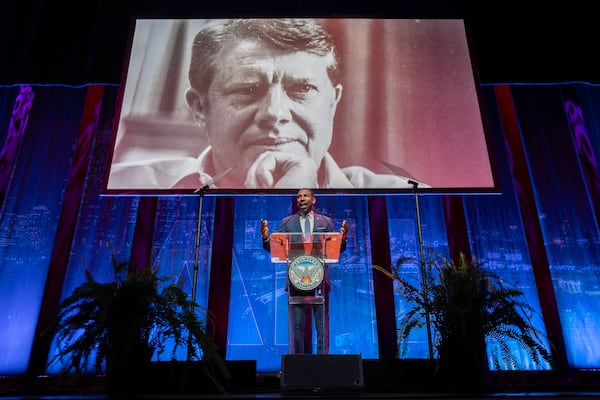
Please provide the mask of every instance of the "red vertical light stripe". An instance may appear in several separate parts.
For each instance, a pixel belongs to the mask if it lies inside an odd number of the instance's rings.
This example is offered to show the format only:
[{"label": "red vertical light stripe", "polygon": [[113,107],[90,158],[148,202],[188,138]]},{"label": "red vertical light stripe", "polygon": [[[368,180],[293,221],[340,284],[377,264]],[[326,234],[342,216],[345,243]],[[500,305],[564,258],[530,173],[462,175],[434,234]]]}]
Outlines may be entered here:
[{"label": "red vertical light stripe", "polygon": [[234,200],[234,196],[224,196],[216,199],[212,254],[210,268],[210,277],[208,301],[208,312],[214,319],[214,333],[214,338],[219,354],[226,359],[227,338],[231,284],[233,257]]},{"label": "red vertical light stripe", "polygon": [[51,339],[46,337],[40,337],[39,333],[48,326],[59,307],[66,272],[78,216],[91,154],[94,135],[96,131],[103,97],[104,89],[102,85],[93,85],[88,88],[87,95],[82,117],[77,141],[60,216],[55,240],[50,261],[46,283],[36,330],[37,334],[34,339],[27,375],[30,380],[44,372]]},{"label": "red vertical light stripe", "polygon": [[[390,359],[397,358],[398,350],[397,331],[395,309],[393,280],[373,269],[373,286],[375,301],[379,349],[379,358],[384,359]],[[369,197],[368,202],[369,222],[373,265],[378,265],[391,272],[392,263],[390,254],[388,220],[386,199],[383,195],[374,197]]]},{"label": "red vertical light stripe", "polygon": [[529,170],[517,115],[514,104],[510,87],[506,85],[496,85],[495,92],[501,121],[504,132],[505,144],[515,190],[523,224],[542,312],[549,339],[553,346],[552,350],[556,361],[556,365],[565,379],[570,379],[572,373],[569,369],[562,329],[546,252],[532,185],[529,174]]},{"label": "red vertical light stripe", "polygon": [[472,257],[464,209],[462,196],[452,196],[444,195],[442,199],[446,229],[450,258],[458,266],[460,262],[460,253],[464,254],[467,260],[471,260]]}]

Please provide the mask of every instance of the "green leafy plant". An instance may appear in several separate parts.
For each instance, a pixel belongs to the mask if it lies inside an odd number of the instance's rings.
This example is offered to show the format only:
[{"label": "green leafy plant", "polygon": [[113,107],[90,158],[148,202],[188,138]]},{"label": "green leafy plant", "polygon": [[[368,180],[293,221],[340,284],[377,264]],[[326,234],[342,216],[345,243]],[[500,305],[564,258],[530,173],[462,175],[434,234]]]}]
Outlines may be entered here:
[{"label": "green leafy plant", "polygon": [[[183,347],[188,351],[188,361],[200,361],[207,377],[213,384],[217,391],[224,392],[229,376],[225,363],[218,352],[207,326],[211,321],[206,310],[190,300],[181,287],[170,284],[160,285],[166,278],[159,277],[157,271],[151,268],[134,269],[129,262],[118,262],[113,255],[111,259],[114,273],[114,282],[98,283],[86,268],[86,281],[75,289],[61,304],[53,323],[44,334],[51,334],[57,345],[57,354],[49,360],[49,364],[61,363],[61,375],[77,377],[84,373],[92,362],[97,374],[105,367],[108,382],[140,389],[153,355],[161,356],[167,351],[166,342],[171,344],[170,356],[174,361],[177,350]],[[198,313],[202,313],[207,316],[201,319]]]},{"label": "green leafy plant", "polygon": [[398,330],[400,346],[400,355],[405,354],[409,337],[414,330],[425,327],[428,322],[433,331],[433,348],[438,365],[436,372],[456,380],[462,379],[458,374],[470,376],[473,381],[483,380],[482,374],[486,366],[486,343],[494,351],[498,352],[493,358],[494,368],[501,369],[499,358],[516,370],[523,369],[511,349],[514,344],[522,349],[535,362],[552,364],[552,357],[545,345],[545,336],[531,323],[536,310],[526,300],[522,291],[484,268],[483,264],[474,259],[469,262],[462,253],[458,264],[437,254],[431,254],[425,264],[425,281],[417,284],[402,277],[402,267],[415,260],[401,257],[389,271],[379,266],[372,267],[395,280],[397,291],[412,307],[402,316]]}]

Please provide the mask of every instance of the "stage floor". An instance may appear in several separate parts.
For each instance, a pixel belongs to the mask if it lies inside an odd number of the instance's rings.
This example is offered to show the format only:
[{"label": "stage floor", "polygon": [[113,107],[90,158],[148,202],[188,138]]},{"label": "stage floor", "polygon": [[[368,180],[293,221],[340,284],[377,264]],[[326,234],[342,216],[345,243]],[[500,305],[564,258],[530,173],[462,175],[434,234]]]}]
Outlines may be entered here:
[{"label": "stage floor", "polygon": [[352,400],[356,399],[373,400],[452,400],[466,398],[473,400],[492,400],[496,399],[503,400],[562,400],[571,399],[600,400],[600,392],[535,392],[513,393],[492,393],[473,395],[434,393],[330,393],[323,394],[315,393],[296,393],[292,394],[276,393],[246,393],[217,395],[213,394],[190,394],[180,395],[176,394],[170,395],[110,396],[106,394],[87,395],[83,394],[61,394],[55,393],[45,393],[0,394],[0,400],[47,400],[51,399],[72,400],[128,399],[145,399],[149,400],[160,399],[166,400],[209,399],[220,400],[275,399],[301,400],[318,399],[342,399]]},{"label": "stage floor", "polygon": [[316,387],[293,390],[286,390],[281,387],[279,374],[265,375],[258,374],[256,378],[256,384],[246,388],[237,388],[235,393],[219,394],[205,394],[188,390],[183,393],[174,393],[166,392],[137,395],[110,395],[102,390],[102,384],[91,380],[85,385],[80,385],[76,388],[68,389],[58,389],[46,384],[32,388],[21,385],[2,385],[0,392],[0,400],[47,400],[52,399],[71,400],[128,399],[167,400],[208,399],[223,400],[266,399],[307,400],[311,399],[370,400],[447,400],[467,398],[473,400],[563,400],[570,399],[593,400],[600,400],[600,390],[594,385],[587,387],[553,387],[549,389],[542,387],[520,387],[508,386],[504,388],[495,385],[494,390],[475,393],[447,393],[436,391],[428,391],[425,387],[418,391],[393,391],[388,389],[379,391],[377,387],[368,386],[358,389],[333,390],[329,388],[325,389]]}]

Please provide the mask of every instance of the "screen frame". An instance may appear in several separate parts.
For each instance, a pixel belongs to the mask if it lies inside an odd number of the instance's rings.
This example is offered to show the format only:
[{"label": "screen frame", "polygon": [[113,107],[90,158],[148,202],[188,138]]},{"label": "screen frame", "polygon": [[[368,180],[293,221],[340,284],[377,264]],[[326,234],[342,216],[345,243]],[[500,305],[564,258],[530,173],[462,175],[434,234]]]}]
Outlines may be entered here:
[{"label": "screen frame", "polygon": [[[272,189],[224,188],[203,187],[180,189],[112,188],[108,188],[110,169],[114,159],[118,132],[122,125],[123,107],[129,80],[133,78],[130,73],[134,49],[134,37],[136,33],[136,27],[139,21],[162,21],[166,19],[144,18],[132,18],[126,60],[123,67],[121,82],[109,149],[106,159],[102,189],[100,194],[104,196],[109,195],[113,196],[132,195],[136,196],[191,195],[203,194],[224,196],[231,195],[269,195],[292,194],[296,192],[298,188]],[[454,18],[452,20],[459,21],[463,24],[475,98],[478,106],[477,115],[480,120],[485,151],[489,164],[489,171],[491,184],[487,186],[463,186],[459,187],[439,186],[428,187],[416,184],[410,188],[395,189],[387,188],[317,188],[320,194],[329,195],[347,194],[358,195],[383,195],[412,193],[416,191],[427,194],[501,194],[495,157],[491,145],[491,139],[481,92],[481,87],[477,67],[477,63],[472,50],[472,40],[467,19],[459,18]],[[351,18],[323,17],[314,19],[329,20],[350,20]],[[386,20],[398,20],[415,21],[420,19],[410,18],[386,18]],[[395,173],[384,165],[382,173]],[[448,19],[428,18],[427,21],[445,21]],[[184,20],[195,21],[198,19],[182,18],[176,18],[172,20]],[[382,18],[363,18],[367,20],[378,21]],[[462,159],[460,155],[452,157],[458,162]],[[205,18],[209,20],[217,18]],[[419,182],[416,178],[413,182]]]}]

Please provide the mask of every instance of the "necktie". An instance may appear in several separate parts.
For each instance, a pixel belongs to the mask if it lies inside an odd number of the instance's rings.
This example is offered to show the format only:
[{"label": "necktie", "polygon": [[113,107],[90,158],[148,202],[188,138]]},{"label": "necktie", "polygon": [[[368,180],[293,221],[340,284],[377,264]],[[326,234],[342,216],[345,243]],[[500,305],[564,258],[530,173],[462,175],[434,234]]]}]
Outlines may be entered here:
[{"label": "necktie", "polygon": [[310,234],[311,232],[310,224],[310,220],[308,215],[306,215],[304,219],[304,233],[306,234]]}]

